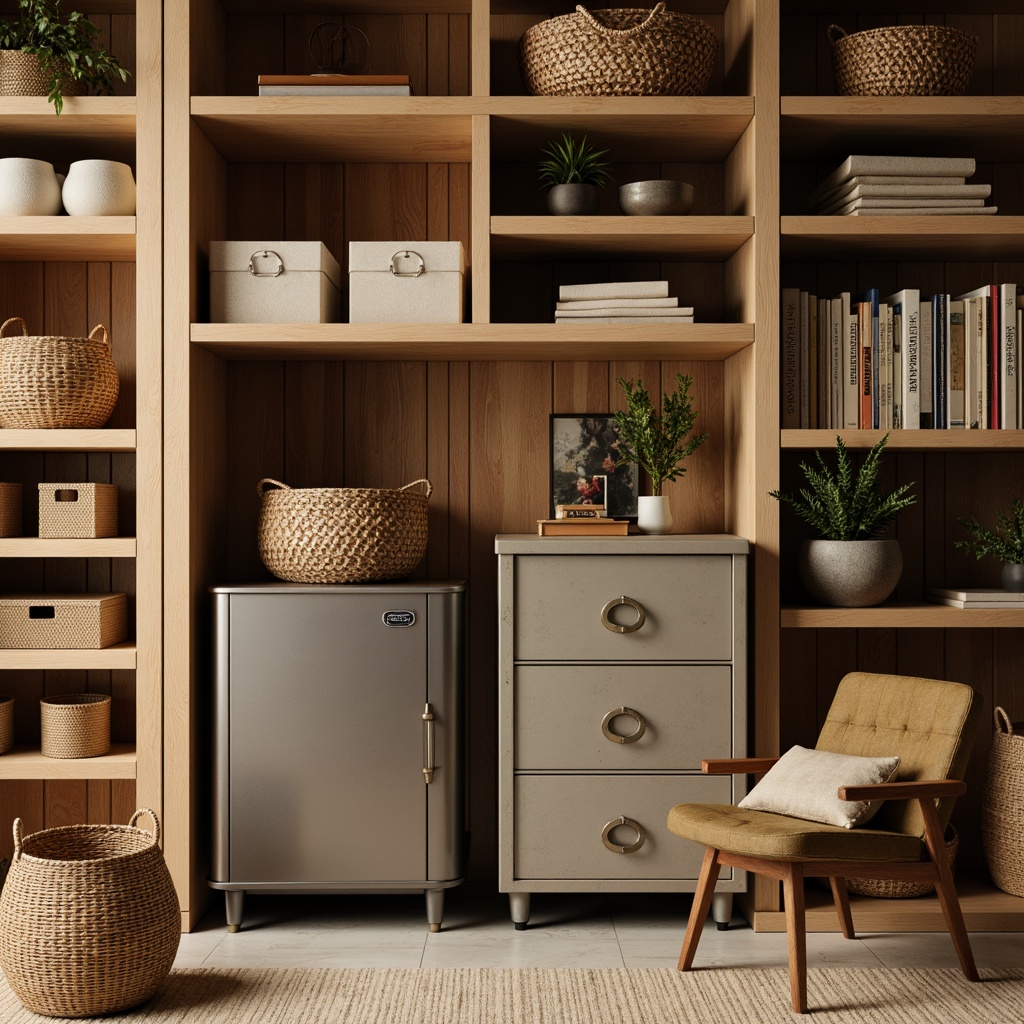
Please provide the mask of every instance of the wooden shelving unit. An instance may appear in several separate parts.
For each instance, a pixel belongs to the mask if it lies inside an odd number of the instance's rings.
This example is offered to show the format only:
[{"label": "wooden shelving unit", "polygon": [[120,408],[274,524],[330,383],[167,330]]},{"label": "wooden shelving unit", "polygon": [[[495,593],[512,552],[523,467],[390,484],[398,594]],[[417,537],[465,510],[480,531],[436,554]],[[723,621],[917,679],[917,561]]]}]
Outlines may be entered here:
[{"label": "wooden shelving unit", "polygon": [[135,257],[136,217],[0,217],[0,260],[17,259],[39,261],[58,260],[132,261]]},{"label": "wooden shelving unit", "polygon": [[[892,451],[948,452],[965,451],[983,452],[988,451],[1024,451],[1024,430],[895,430],[889,432],[886,448]],[[837,434],[843,437],[844,443],[850,449],[871,449],[887,432],[880,430],[814,430],[781,430],[781,448],[786,449],[834,448]]]},{"label": "wooden shelving unit", "polygon": [[134,429],[114,429],[56,429],[52,430],[8,429],[0,430],[0,450],[13,451],[54,452],[58,451],[91,452],[136,452],[138,432]]},{"label": "wooden shelving unit", "polygon": [[63,539],[28,537],[0,538],[0,558],[134,558],[137,553],[137,540],[133,537],[120,537],[85,539]]},{"label": "wooden shelving unit", "polygon": [[137,773],[137,760],[134,746],[129,744],[112,744],[108,754],[95,757],[66,759],[45,757],[38,748],[18,746],[0,757],[0,780],[59,780],[63,781],[90,780],[135,780]]},{"label": "wooden shelving unit", "polygon": [[0,670],[115,670],[136,668],[138,651],[135,642],[126,642],[101,649],[0,649]]},{"label": "wooden shelving unit", "polygon": [[933,603],[899,602],[864,608],[800,607],[783,607],[781,611],[781,628],[905,629],[987,629],[1024,628],[1024,609],[964,609]]}]

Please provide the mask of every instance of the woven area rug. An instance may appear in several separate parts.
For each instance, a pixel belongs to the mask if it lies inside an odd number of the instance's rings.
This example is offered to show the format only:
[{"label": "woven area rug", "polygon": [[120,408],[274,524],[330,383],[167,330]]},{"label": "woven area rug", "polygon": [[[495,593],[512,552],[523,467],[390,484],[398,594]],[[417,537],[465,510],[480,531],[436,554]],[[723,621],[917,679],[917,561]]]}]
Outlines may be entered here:
[{"label": "woven area rug", "polygon": [[[186,969],[174,971],[155,998],[140,1008],[104,1020],[158,1024],[411,1024],[702,1024],[770,1024],[801,1019],[790,1012],[788,974],[784,969],[704,969],[682,975],[672,969]],[[808,987],[812,1019],[823,1024],[1022,1024],[1024,1020],[1024,969],[982,971],[983,982],[971,985],[955,970],[810,969]],[[0,986],[0,1020],[5,1024],[41,1024],[47,1019],[26,1011],[4,982]]]}]

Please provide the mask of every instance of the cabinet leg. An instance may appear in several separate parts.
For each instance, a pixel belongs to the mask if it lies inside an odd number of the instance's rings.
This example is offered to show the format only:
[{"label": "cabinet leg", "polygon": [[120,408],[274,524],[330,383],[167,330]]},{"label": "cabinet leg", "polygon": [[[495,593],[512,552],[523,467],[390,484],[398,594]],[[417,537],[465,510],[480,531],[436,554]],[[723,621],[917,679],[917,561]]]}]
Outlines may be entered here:
[{"label": "cabinet leg", "polygon": [[733,906],[733,892],[714,892],[712,899],[712,917],[720,931],[728,929],[732,914]]},{"label": "cabinet leg", "polygon": [[237,933],[240,929],[243,917],[244,891],[240,890],[225,890],[225,903],[227,926],[227,930],[232,933]]},{"label": "cabinet leg", "polygon": [[426,912],[429,932],[439,932],[443,918],[444,898],[444,889],[425,890]]},{"label": "cabinet leg", "polygon": [[531,894],[524,892],[509,892],[510,916],[517,930],[525,930],[530,914],[530,906]]}]

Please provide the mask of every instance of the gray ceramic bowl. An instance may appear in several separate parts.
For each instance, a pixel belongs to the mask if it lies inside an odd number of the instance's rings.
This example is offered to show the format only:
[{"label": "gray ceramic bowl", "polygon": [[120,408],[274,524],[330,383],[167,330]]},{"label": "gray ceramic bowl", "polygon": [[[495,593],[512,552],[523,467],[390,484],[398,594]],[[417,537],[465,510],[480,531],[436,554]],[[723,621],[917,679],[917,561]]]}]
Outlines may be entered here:
[{"label": "gray ceramic bowl", "polygon": [[694,189],[692,185],[674,180],[651,180],[635,182],[623,185],[619,189],[619,206],[626,215],[650,216],[667,215],[685,215],[691,210],[694,200]]}]

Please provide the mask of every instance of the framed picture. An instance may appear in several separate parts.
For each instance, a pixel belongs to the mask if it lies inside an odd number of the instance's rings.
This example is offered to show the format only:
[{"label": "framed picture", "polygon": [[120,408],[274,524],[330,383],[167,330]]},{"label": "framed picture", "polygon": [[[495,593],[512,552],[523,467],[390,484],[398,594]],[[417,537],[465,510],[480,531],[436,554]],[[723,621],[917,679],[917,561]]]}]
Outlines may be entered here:
[{"label": "framed picture", "polygon": [[551,501],[550,516],[554,518],[556,505],[581,504],[605,505],[609,518],[636,520],[638,508],[638,468],[634,461],[619,465],[618,430],[613,414],[555,414],[550,415],[550,483]]}]

